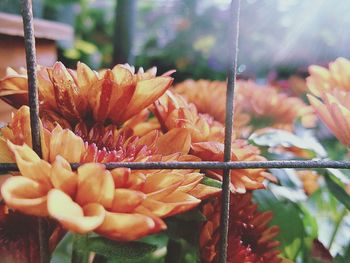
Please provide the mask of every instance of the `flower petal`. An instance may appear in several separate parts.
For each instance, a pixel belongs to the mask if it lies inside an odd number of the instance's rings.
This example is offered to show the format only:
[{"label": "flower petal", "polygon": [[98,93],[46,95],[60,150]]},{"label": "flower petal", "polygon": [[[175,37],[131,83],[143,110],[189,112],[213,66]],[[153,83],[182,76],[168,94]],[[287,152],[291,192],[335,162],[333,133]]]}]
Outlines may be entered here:
[{"label": "flower petal", "polygon": [[199,204],[200,200],[188,194],[178,191],[177,191],[160,200],[162,201],[151,199],[153,198],[148,198],[144,201],[142,205],[149,209],[154,215],[161,217],[166,217],[187,211],[193,208]]},{"label": "flower petal", "polygon": [[48,216],[47,205],[47,198],[46,196],[47,190],[43,187],[37,182],[29,178],[21,176],[13,176],[4,182],[1,188],[1,194],[6,203],[6,205],[12,208],[20,211],[27,214],[39,216]]},{"label": "flower petal", "polygon": [[13,154],[10,150],[6,142],[3,138],[0,138],[0,163],[10,163],[14,162],[14,158]]},{"label": "flower petal", "polygon": [[130,102],[126,108],[126,112],[122,117],[121,121],[125,121],[127,120],[151,104],[162,95],[163,95],[165,91],[169,88],[173,80],[171,77],[155,77],[157,78],[146,80],[140,81],[137,83],[135,91],[130,101]]},{"label": "flower petal", "polygon": [[127,213],[131,212],[138,206],[139,206],[146,197],[147,196],[143,193],[139,191],[132,190],[126,189],[116,189],[114,195],[113,203],[111,208],[109,209],[114,212]]},{"label": "flower petal", "polygon": [[61,190],[72,197],[75,193],[77,188],[78,177],[77,174],[73,172],[71,168],[69,163],[63,158],[61,156],[57,156],[55,161],[52,166],[51,173],[51,181],[54,187]]},{"label": "flower petal", "polygon": [[48,194],[48,203],[47,205],[50,216],[54,218],[60,222],[64,227],[73,232],[83,234],[93,230],[100,226],[104,221],[106,212],[102,205],[96,203],[92,203],[85,206],[83,208],[72,200],[68,195],[61,191],[56,189],[52,189]]},{"label": "flower petal", "polygon": [[128,214],[124,213],[114,213],[106,212],[106,216],[103,223],[95,232],[99,234],[115,240],[127,241],[136,240],[145,236],[151,234],[158,232],[164,229],[164,225],[159,224],[151,217],[146,215],[135,213]]},{"label": "flower petal", "polygon": [[113,178],[110,172],[105,169],[104,165],[95,163],[90,163],[82,165],[78,169],[78,182],[76,198],[77,203],[81,205],[85,205],[91,203],[98,203],[102,204],[106,208],[111,208],[114,196],[114,183]]},{"label": "flower petal", "polygon": [[60,126],[56,126],[56,127],[52,132],[50,144],[50,162],[54,162],[57,155],[59,155],[69,162],[80,162],[83,153],[85,149],[83,140],[78,136],[77,136],[71,131],[67,129],[63,130]]},{"label": "flower petal", "polygon": [[143,187],[143,192],[147,194],[148,197],[152,197],[152,199],[161,199],[168,195],[172,192],[176,190],[182,183],[184,180],[184,176],[183,174],[170,171],[161,171],[163,172],[153,173],[151,174],[146,177],[146,181]]},{"label": "flower petal", "polygon": [[79,103],[82,98],[79,97],[78,90],[75,82],[72,76],[64,65],[60,62],[56,62],[51,70],[48,69],[48,73],[53,85],[53,89],[55,94],[56,104],[59,110],[67,119],[72,120],[79,120],[81,117],[78,108]]},{"label": "flower petal", "polygon": [[141,172],[137,171],[132,171],[128,168],[117,168],[112,170],[111,169],[111,173],[115,184],[115,188],[127,188],[135,190],[138,190],[142,188],[146,180],[146,176]]},{"label": "flower petal", "polygon": [[205,185],[201,184],[198,184],[198,185],[188,192],[187,193],[196,198],[203,200],[213,196],[215,196],[221,193],[221,188],[218,188]]},{"label": "flower petal", "polygon": [[164,135],[159,138],[157,143],[156,145],[158,149],[158,153],[160,153],[164,155],[167,155],[179,152],[186,154],[189,152],[191,145],[191,134],[189,130],[185,128],[176,128],[171,130]]},{"label": "flower petal", "polygon": [[16,160],[18,167],[20,171],[23,176],[31,179],[39,183],[48,190],[52,187],[50,179],[50,175],[51,165],[45,161],[40,159],[38,155],[28,146],[25,144],[22,146],[15,145],[8,141],[8,145],[15,155]]}]

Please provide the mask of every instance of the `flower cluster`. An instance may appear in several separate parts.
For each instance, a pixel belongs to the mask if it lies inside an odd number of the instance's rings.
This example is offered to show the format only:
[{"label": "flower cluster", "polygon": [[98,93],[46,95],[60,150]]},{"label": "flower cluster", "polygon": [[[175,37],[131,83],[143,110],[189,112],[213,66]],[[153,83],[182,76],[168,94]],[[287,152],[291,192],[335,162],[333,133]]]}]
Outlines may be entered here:
[{"label": "flower cluster", "polygon": [[[67,69],[62,63],[58,62],[51,67],[39,67],[37,75],[40,107],[40,122],[42,157],[32,150],[32,143],[29,112],[27,101],[28,86],[25,71],[8,70],[8,75],[0,81],[0,97],[17,109],[10,123],[1,129],[0,146],[1,162],[17,162],[19,173],[9,175],[1,187],[1,194],[9,210],[33,216],[49,217],[65,229],[80,234],[91,232],[119,241],[131,241],[164,230],[167,226],[163,219],[189,210],[199,205],[202,200],[218,196],[221,190],[201,183],[205,175],[218,180],[222,180],[222,171],[212,170],[131,170],[126,168],[106,169],[104,162],[149,162],[222,161],[224,152],[224,101],[224,83],[211,84],[201,80],[198,86],[205,87],[201,97],[196,98],[197,90],[184,88],[189,82],[196,86],[194,82],[188,81],[169,90],[173,80],[170,71],[157,77],[155,68],[145,71],[141,68],[136,74],[134,68],[128,65],[118,65],[111,69],[95,72],[83,63],[78,63],[76,70]],[[274,180],[273,176],[264,169],[242,169],[231,171],[231,190],[237,194],[251,190],[264,188],[263,180],[267,179]],[[232,144],[232,161],[254,161],[265,160],[257,147],[250,145],[246,140],[234,138]],[[244,129],[250,119],[250,114],[242,112],[236,116],[238,126]],[[220,107],[215,107],[213,98],[209,100],[212,86],[219,86],[215,96]],[[81,163],[77,170],[72,169],[71,163]],[[243,237],[235,234],[234,238],[239,244]],[[251,203],[242,202],[243,208]],[[255,212],[248,217],[255,217]]]},{"label": "flower cluster", "polygon": [[[277,248],[280,242],[272,240],[278,233],[278,226],[268,227],[268,224],[272,217],[272,212],[266,212],[262,213],[257,211],[257,205],[252,202],[252,197],[251,192],[243,195],[231,194],[230,207],[230,213],[227,263],[245,263],[249,262],[268,263],[278,263],[283,261],[278,256],[279,252]],[[219,252],[218,254],[219,239],[220,209],[221,205],[220,198],[206,202],[202,207],[203,214],[209,219],[203,226],[200,236],[200,246],[201,256],[204,262],[209,263],[219,262]]]},{"label": "flower cluster", "polygon": [[344,58],[339,58],[330,64],[328,69],[318,66],[310,66],[309,70],[310,72],[310,76],[307,80],[308,88],[312,94],[308,94],[309,101],[321,119],[339,140],[340,142],[349,147],[350,145],[350,105],[349,101],[350,97],[350,84],[348,80],[349,75],[350,61]]}]

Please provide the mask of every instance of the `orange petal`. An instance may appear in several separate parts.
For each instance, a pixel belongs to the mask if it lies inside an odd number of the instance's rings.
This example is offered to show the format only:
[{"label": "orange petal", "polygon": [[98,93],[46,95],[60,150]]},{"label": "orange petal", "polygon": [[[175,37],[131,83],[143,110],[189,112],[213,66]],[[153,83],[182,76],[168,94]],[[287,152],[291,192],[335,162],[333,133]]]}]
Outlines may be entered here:
[{"label": "orange petal", "polygon": [[12,106],[16,108],[20,108],[23,105],[27,105],[28,103],[28,94],[27,96],[28,89],[27,78],[24,76],[15,75],[17,76],[8,76],[4,78],[0,81],[0,97]]},{"label": "orange petal", "polygon": [[107,237],[111,239],[126,241],[136,240],[141,238],[147,235],[155,233],[160,231],[164,229],[164,225],[157,224],[157,222],[151,217],[142,214],[134,213],[129,214],[123,213],[114,213],[106,212],[106,216],[103,223],[95,232],[99,234]]},{"label": "orange petal", "polygon": [[183,192],[187,192],[191,190],[202,180],[203,176],[201,173],[187,173],[189,174],[184,174],[184,180],[181,185],[178,189],[179,190]]},{"label": "orange petal", "polygon": [[91,107],[93,108],[93,115],[95,120],[99,122],[103,122],[107,118],[109,111],[111,98],[119,95],[116,83],[114,82],[113,75],[111,70],[107,70],[104,75],[102,79],[95,82],[91,89],[95,92],[94,97],[90,99],[92,103]]},{"label": "orange petal", "polygon": [[176,191],[159,201],[148,198],[144,201],[142,205],[149,209],[154,215],[161,217],[166,217],[187,211],[197,206],[200,202],[200,200],[188,194],[178,191]]},{"label": "orange petal", "polygon": [[[112,75],[113,73],[114,80],[117,85],[117,91],[112,94],[108,111],[109,112],[109,116],[113,121],[119,122],[120,118],[123,114],[132,97],[135,90],[135,84],[133,77],[133,73],[127,68],[123,65],[116,65],[112,70]],[[113,110],[118,107],[118,111]]]},{"label": "orange petal", "polygon": [[215,196],[222,192],[220,188],[218,188],[209,186],[201,184],[199,184],[191,190],[187,192],[189,194],[195,197],[196,198],[203,200],[213,196]]},{"label": "orange petal", "polygon": [[42,100],[45,105],[45,107],[48,107],[52,109],[57,109],[57,107],[54,90],[53,85],[49,77],[48,73],[47,68],[43,67],[37,71],[38,89],[39,94],[39,98]]},{"label": "orange petal", "polygon": [[168,77],[158,77],[153,79],[140,81],[137,83],[135,91],[130,101],[130,102],[126,108],[127,109],[125,113],[122,117],[121,121],[125,121],[127,120],[151,104],[162,95],[163,95],[165,91],[169,88],[173,80],[172,78]]},{"label": "orange petal", "polygon": [[80,90],[79,90],[81,95],[85,98],[87,98],[89,90],[89,89],[93,83],[97,81],[97,74],[92,70],[85,64],[80,62],[78,62],[77,65],[77,82]]},{"label": "orange petal", "polygon": [[143,192],[149,195],[146,196],[153,198],[151,199],[161,199],[168,195],[179,187],[184,180],[184,176],[180,173],[178,173],[170,171],[165,171],[163,172],[153,173],[147,176],[146,179],[145,185],[143,187]]},{"label": "orange petal", "polygon": [[15,145],[8,141],[8,145],[15,155],[16,161],[19,169],[22,175],[35,181],[39,183],[48,190],[48,189],[52,187],[50,179],[50,175],[51,165],[45,161],[40,159],[36,153],[29,147],[25,144],[22,146]]},{"label": "orange petal", "polygon": [[0,163],[10,163],[14,162],[14,158],[13,154],[10,150],[6,142],[3,138],[0,138]]},{"label": "orange petal", "polygon": [[158,152],[164,155],[168,155],[174,153],[180,152],[186,155],[189,151],[191,146],[191,135],[188,129],[182,128],[176,128],[171,130],[164,135],[159,138],[157,143],[156,145],[158,149]]},{"label": "orange petal", "polygon": [[85,205],[91,203],[98,203],[102,204],[106,208],[111,208],[114,196],[114,183],[113,178],[110,172],[105,169],[104,165],[95,163],[90,163],[82,165],[78,169],[78,182],[76,200],[80,205]]},{"label": "orange petal", "polygon": [[47,198],[46,196],[47,190],[44,188],[37,182],[29,178],[21,176],[13,176],[4,182],[1,188],[1,194],[6,203],[6,205],[14,209],[16,209],[24,213],[37,216],[48,216],[47,205]]},{"label": "orange petal", "polygon": [[87,205],[82,208],[79,204],[75,203],[70,197],[63,192],[57,189],[53,189],[48,193],[47,208],[48,206],[49,215],[57,220],[66,228],[71,231],[76,233],[83,234],[93,230],[100,226],[103,222],[106,214],[105,210],[102,205],[96,203],[92,203]]},{"label": "orange petal", "polygon": [[85,149],[83,140],[78,136],[71,131],[67,129],[63,130],[60,126],[56,126],[52,133],[50,144],[50,162],[54,162],[57,155],[61,156],[69,162],[80,162],[83,153]]},{"label": "orange petal", "polygon": [[55,161],[52,166],[51,173],[51,181],[54,187],[61,190],[67,194],[71,196],[73,196],[74,195],[76,191],[78,178],[77,174],[73,172],[68,162],[60,156],[57,156]]},{"label": "orange petal", "polygon": [[61,62],[56,62],[52,69],[53,70],[48,70],[48,73],[53,85],[55,96],[57,106],[59,111],[64,115],[66,119],[73,120],[80,120],[80,113],[77,107],[80,102],[81,98],[79,96],[77,87],[75,82],[72,76],[66,68]]},{"label": "orange petal", "polygon": [[111,172],[115,184],[115,188],[127,188],[131,189],[138,190],[142,188],[146,180],[146,176],[141,172],[137,171],[132,171],[128,168],[118,168],[111,170]]},{"label": "orange petal", "polygon": [[127,213],[131,212],[138,206],[139,206],[146,197],[145,194],[139,191],[132,190],[126,189],[116,189],[114,195],[113,203],[111,208],[109,209],[114,212]]}]

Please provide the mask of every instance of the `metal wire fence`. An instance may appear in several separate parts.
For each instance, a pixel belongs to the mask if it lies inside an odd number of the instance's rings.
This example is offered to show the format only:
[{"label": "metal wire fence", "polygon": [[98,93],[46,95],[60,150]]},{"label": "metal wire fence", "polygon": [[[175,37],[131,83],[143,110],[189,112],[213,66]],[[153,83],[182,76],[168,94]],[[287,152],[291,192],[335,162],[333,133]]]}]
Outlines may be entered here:
[{"label": "metal wire fence", "polygon": [[[222,198],[221,219],[220,232],[221,236],[220,251],[220,263],[226,263],[227,255],[227,240],[229,216],[229,185],[230,181],[229,174],[231,169],[243,169],[247,168],[251,169],[268,168],[337,168],[350,169],[350,161],[314,160],[283,160],[261,161],[231,161],[231,145],[233,125],[234,92],[237,68],[238,43],[239,33],[240,0],[232,0],[230,9],[232,20],[229,25],[230,31],[228,38],[230,42],[229,55],[231,62],[227,72],[228,83],[227,85],[226,108],[224,162],[218,162],[209,161],[201,162],[149,162],[145,163],[139,162],[119,162],[105,163],[106,169],[112,169],[122,167],[136,169],[222,169],[224,173],[222,187]],[[35,41],[33,23],[32,5],[31,0],[21,0],[24,34],[29,92],[28,90],[33,150],[40,156],[42,155],[41,150],[38,93],[36,78],[36,66]],[[49,262],[48,237],[45,224],[42,219],[39,219],[40,262],[45,263]],[[0,163],[0,172],[18,171],[17,163]],[[79,167],[80,163],[72,163],[71,166],[74,170]]]}]

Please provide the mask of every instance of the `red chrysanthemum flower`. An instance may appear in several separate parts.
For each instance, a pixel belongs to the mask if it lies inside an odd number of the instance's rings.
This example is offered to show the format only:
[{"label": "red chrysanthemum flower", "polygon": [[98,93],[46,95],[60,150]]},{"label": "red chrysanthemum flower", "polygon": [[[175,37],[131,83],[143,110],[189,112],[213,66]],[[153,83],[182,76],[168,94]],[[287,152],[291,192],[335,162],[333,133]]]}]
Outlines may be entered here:
[{"label": "red chrysanthemum flower", "polygon": [[[257,205],[252,202],[252,197],[251,192],[243,195],[231,194],[230,209],[230,216],[228,238],[227,263],[279,263],[283,261],[278,257],[280,252],[278,250],[279,242],[274,240],[278,233],[278,226],[269,227],[268,224],[272,217],[272,212],[264,212],[262,213],[257,211]],[[207,219],[202,228],[200,236],[200,252],[203,262],[210,263],[218,262],[219,258],[218,250],[220,237],[219,227],[220,223],[220,209],[221,205],[220,198],[210,200],[202,206],[202,211]]]}]

